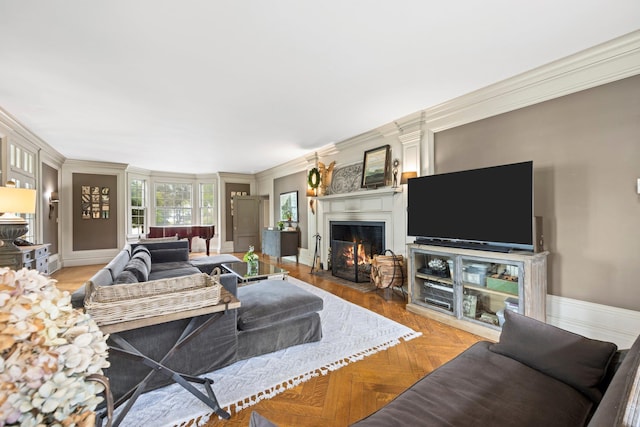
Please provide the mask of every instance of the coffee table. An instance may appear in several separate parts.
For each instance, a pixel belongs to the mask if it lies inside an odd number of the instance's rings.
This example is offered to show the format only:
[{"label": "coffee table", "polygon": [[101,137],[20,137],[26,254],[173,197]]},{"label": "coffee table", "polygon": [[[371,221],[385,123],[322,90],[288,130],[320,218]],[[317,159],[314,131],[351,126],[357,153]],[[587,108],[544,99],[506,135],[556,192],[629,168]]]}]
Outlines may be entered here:
[{"label": "coffee table", "polygon": [[287,280],[288,275],[288,271],[273,265],[265,263],[261,261],[257,261],[257,270],[249,272],[248,263],[242,262],[223,263],[222,266],[227,270],[236,276],[241,284],[245,285],[251,282],[256,282],[268,279],[278,279]]}]

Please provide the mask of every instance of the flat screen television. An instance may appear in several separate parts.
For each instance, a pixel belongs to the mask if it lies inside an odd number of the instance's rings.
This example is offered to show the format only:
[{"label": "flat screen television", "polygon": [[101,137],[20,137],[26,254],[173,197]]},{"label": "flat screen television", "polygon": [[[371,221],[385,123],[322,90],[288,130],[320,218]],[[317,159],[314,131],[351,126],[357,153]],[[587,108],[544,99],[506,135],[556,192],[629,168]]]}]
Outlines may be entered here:
[{"label": "flat screen television", "polygon": [[533,176],[533,161],[512,164],[418,177],[408,180],[408,236],[415,236],[417,243],[482,249],[504,252],[515,250],[534,251]]}]

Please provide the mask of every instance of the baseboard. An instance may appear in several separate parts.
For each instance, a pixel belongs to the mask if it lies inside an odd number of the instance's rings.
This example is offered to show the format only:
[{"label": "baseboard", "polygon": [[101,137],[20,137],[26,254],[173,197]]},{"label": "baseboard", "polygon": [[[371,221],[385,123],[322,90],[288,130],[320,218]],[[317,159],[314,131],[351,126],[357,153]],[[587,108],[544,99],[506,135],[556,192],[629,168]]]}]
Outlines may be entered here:
[{"label": "baseboard", "polygon": [[630,348],[640,332],[640,312],[632,310],[625,309],[568,298],[551,295],[547,295],[547,323],[593,339],[608,341],[616,343],[620,349]]}]

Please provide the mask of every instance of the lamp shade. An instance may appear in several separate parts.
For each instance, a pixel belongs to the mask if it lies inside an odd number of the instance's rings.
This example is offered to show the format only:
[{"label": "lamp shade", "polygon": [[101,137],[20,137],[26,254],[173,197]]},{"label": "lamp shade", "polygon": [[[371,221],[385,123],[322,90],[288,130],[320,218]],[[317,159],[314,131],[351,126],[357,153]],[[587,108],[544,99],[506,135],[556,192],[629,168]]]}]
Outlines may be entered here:
[{"label": "lamp shade", "polygon": [[407,184],[409,179],[418,177],[417,176],[417,172],[415,171],[411,171],[413,172],[403,172],[401,175],[401,180],[400,184]]},{"label": "lamp shade", "polygon": [[7,187],[0,187],[0,213],[35,213],[36,201],[36,190],[32,189],[27,189]]}]

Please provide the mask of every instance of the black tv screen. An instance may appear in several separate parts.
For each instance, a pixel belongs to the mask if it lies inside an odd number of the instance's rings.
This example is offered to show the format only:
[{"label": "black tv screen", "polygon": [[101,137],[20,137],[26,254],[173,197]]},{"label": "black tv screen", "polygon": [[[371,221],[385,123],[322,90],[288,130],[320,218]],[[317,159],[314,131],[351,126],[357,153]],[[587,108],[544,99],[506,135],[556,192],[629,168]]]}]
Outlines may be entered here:
[{"label": "black tv screen", "polygon": [[492,167],[418,177],[408,181],[408,235],[416,237],[418,243],[453,245],[459,242],[469,242],[472,247],[477,244],[510,249],[533,250],[533,161],[523,162]]}]

